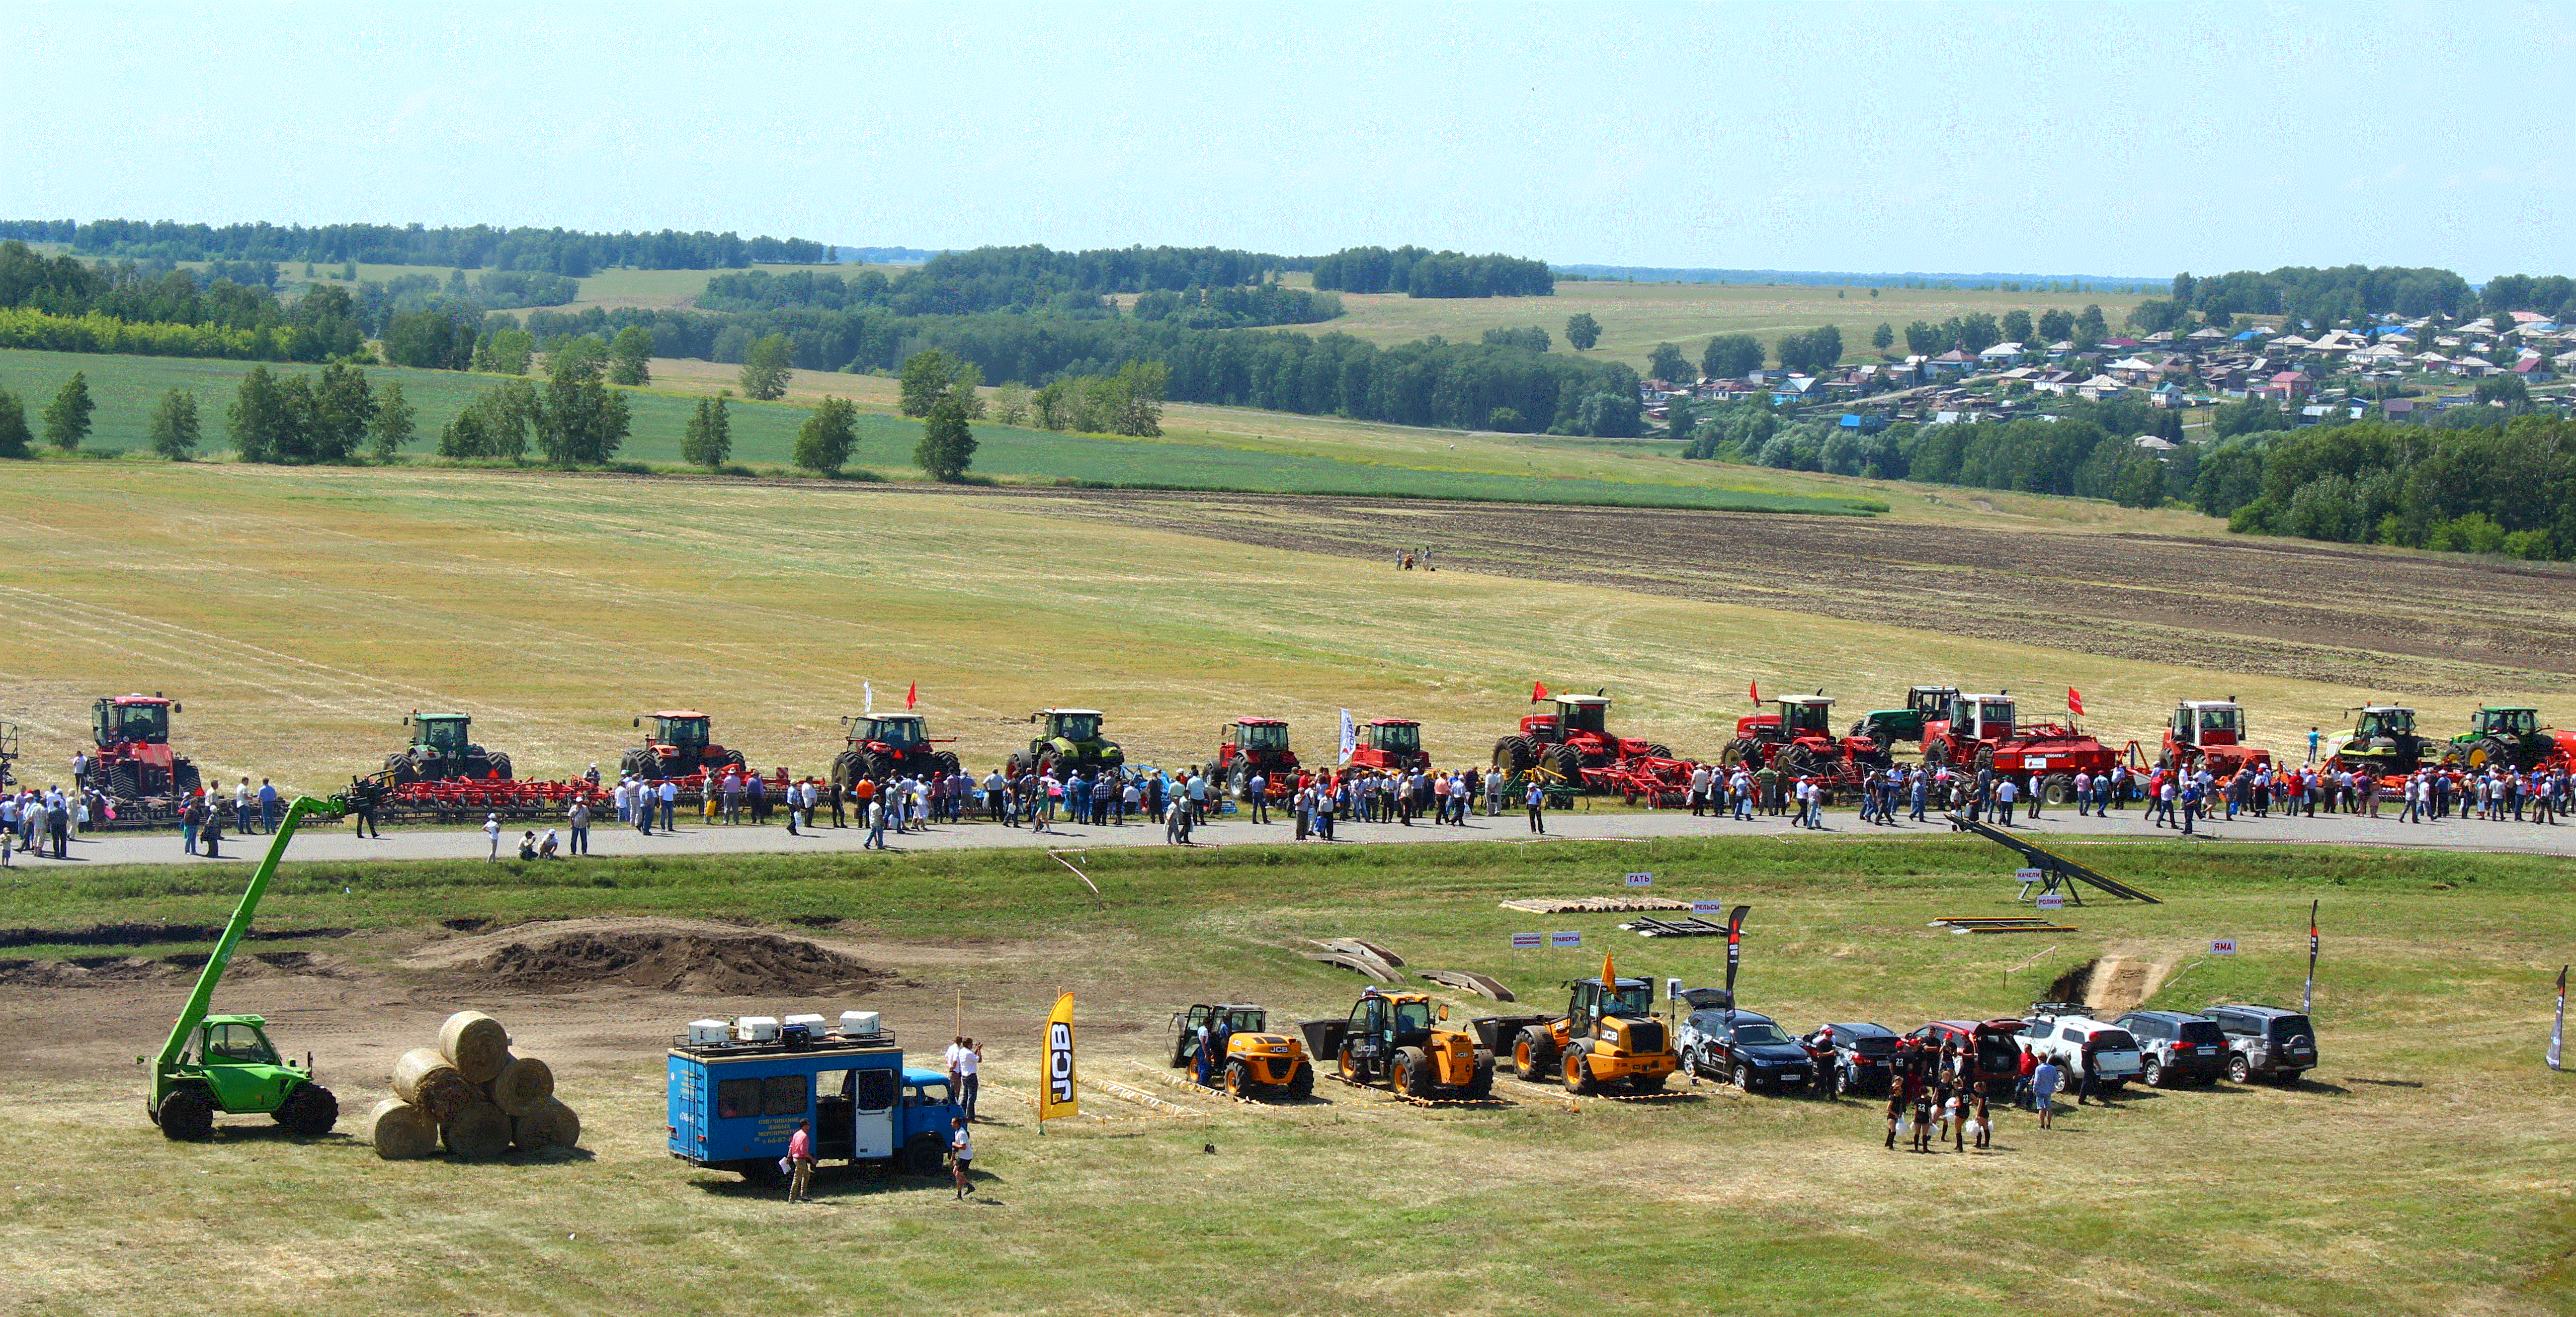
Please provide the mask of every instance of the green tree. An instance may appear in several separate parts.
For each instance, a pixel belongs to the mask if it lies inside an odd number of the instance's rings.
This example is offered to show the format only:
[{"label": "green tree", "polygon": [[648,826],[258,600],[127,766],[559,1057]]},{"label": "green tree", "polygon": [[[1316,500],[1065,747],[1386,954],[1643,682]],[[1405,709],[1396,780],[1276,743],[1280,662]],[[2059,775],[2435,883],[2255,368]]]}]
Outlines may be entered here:
[{"label": "green tree", "polygon": [[417,407],[409,403],[399,381],[388,381],[376,394],[374,415],[368,426],[370,456],[378,461],[388,461],[417,438]]},{"label": "green tree", "polygon": [[2098,305],[2088,304],[2074,322],[2073,338],[2080,348],[2096,347],[2108,333],[2107,326],[2103,313]]},{"label": "green tree", "polygon": [[1696,376],[1686,358],[1673,343],[1658,343],[1650,355],[1649,378],[1678,383],[1695,383]]},{"label": "green tree", "polygon": [[193,393],[174,388],[166,391],[147,422],[147,433],[150,445],[155,452],[173,461],[186,461],[192,457],[200,441],[200,421]]},{"label": "green tree", "polygon": [[1006,381],[997,389],[994,401],[994,416],[1001,424],[1014,426],[1026,424],[1030,415],[1031,392],[1026,385],[1015,381]]},{"label": "green tree", "polygon": [[2075,326],[2075,316],[2061,308],[2052,308],[2045,311],[2039,316],[2036,327],[2039,346],[2044,347],[2072,339]]},{"label": "green tree", "polygon": [[682,459],[692,464],[712,469],[722,466],[730,457],[730,429],[726,395],[711,399],[701,398],[685,430],[682,445]]},{"label": "green tree", "polygon": [[628,386],[639,386],[650,381],[650,359],[656,346],[652,330],[640,325],[631,325],[620,330],[609,346],[608,374],[611,383]]},{"label": "green tree", "polygon": [[827,396],[800,427],[794,446],[794,465],[828,476],[837,475],[856,447],[855,408],[848,400]]},{"label": "green tree", "polygon": [[962,360],[941,349],[931,348],[905,358],[899,381],[899,412],[906,417],[924,417],[966,366]]},{"label": "green tree", "polygon": [[1871,340],[1872,347],[1883,355],[1887,354],[1895,339],[1895,332],[1890,324],[1883,322],[1872,331]]},{"label": "green tree", "polygon": [[318,381],[312,386],[311,401],[304,428],[307,450],[302,456],[314,461],[341,462],[357,451],[375,414],[376,402],[362,370],[338,363],[326,364]]},{"label": "green tree", "polygon": [[2001,322],[2002,341],[2017,342],[2029,348],[2034,332],[2034,324],[2031,314],[2025,310],[2012,310],[2003,316]]},{"label": "green tree", "polygon": [[1701,362],[1702,373],[1712,379],[1741,378],[1760,368],[1767,356],[1760,342],[1750,334],[1723,334],[1714,337],[1704,350]]},{"label": "green tree", "polygon": [[2123,506],[2142,509],[2160,506],[2163,496],[2164,474],[2162,465],[2151,457],[2140,456],[2132,459],[2121,468],[2114,489],[2113,500]]},{"label": "green tree", "polygon": [[239,382],[235,398],[227,410],[227,430],[236,459],[245,462],[274,462],[283,460],[301,446],[296,432],[299,420],[285,387],[263,364],[256,364]]},{"label": "green tree", "polygon": [[480,395],[460,416],[442,429],[438,451],[443,458],[495,458],[519,461],[525,454],[529,433],[543,409],[534,385],[529,380],[513,378]]},{"label": "green tree", "polygon": [[1569,343],[1578,351],[1588,351],[1598,343],[1602,327],[1589,312],[1579,312],[1569,318],[1566,324],[1566,336]]},{"label": "green tree", "polygon": [[523,328],[507,328],[485,336],[478,341],[473,354],[472,369],[476,371],[513,375],[525,375],[530,368],[536,347],[534,336]]},{"label": "green tree", "polygon": [[96,404],[90,394],[84,371],[77,371],[61,388],[43,413],[46,439],[66,452],[77,450],[91,432],[91,417]]},{"label": "green tree", "polygon": [[0,388],[0,459],[25,460],[33,457],[30,446],[33,438],[27,420],[23,401],[17,394]]},{"label": "green tree", "polygon": [[773,333],[752,342],[738,381],[747,397],[757,400],[770,401],[783,397],[792,379],[793,346],[786,335]]},{"label": "green tree", "polygon": [[559,336],[551,346],[547,356],[547,368],[550,379],[561,381],[596,377],[607,367],[609,355],[608,345],[594,334]]},{"label": "green tree", "polygon": [[609,387],[596,372],[577,371],[559,375],[549,383],[546,399],[536,418],[539,439],[549,462],[560,466],[597,465],[612,458],[629,432],[630,409],[624,394]]},{"label": "green tree", "polygon": [[924,421],[923,433],[914,453],[914,464],[939,482],[955,482],[969,470],[977,442],[972,434],[967,411],[960,398],[952,394],[934,403]]}]

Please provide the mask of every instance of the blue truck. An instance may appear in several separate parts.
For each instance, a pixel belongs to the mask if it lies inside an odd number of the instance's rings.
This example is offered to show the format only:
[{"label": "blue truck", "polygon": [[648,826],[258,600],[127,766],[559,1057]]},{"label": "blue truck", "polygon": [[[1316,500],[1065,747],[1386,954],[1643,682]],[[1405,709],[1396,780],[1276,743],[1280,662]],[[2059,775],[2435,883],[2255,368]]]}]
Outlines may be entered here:
[{"label": "blue truck", "polygon": [[667,1059],[669,1153],[693,1166],[741,1172],[748,1180],[779,1179],[778,1165],[799,1122],[812,1121],[817,1162],[879,1163],[914,1176],[941,1174],[952,1121],[962,1116],[945,1072],[908,1067],[891,1031],[809,1037],[792,1028],[772,1037],[741,1038],[737,1031],[696,1030],[673,1040]]}]

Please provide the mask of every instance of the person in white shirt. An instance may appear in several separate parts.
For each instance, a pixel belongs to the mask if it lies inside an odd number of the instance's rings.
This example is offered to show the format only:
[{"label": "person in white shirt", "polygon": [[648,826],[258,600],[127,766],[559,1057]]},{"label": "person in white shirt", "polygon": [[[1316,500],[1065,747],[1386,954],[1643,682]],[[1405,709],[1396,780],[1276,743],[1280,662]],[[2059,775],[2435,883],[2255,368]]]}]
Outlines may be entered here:
[{"label": "person in white shirt", "polygon": [[483,827],[490,844],[490,861],[497,862],[501,831],[496,812],[488,815]]},{"label": "person in white shirt", "polygon": [[965,1119],[970,1125],[976,1118],[976,1107],[979,1090],[979,1073],[982,1045],[972,1038],[966,1038],[958,1053],[955,1066],[959,1077],[958,1101],[965,1114]]}]

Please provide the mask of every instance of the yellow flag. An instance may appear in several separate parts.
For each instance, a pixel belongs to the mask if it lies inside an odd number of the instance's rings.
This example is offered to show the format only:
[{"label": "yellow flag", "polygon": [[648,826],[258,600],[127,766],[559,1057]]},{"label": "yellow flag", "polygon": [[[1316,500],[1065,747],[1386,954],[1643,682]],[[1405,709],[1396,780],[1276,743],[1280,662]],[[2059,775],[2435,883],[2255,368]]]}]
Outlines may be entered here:
[{"label": "yellow flag", "polygon": [[1617,990],[1615,969],[1611,954],[1606,951],[1601,976],[1606,998],[1614,998]]},{"label": "yellow flag", "polygon": [[1050,1015],[1042,1045],[1042,1072],[1038,1115],[1040,1120],[1079,1115],[1076,1085],[1075,1048],[1073,1019],[1074,995],[1068,992],[1061,996]]}]

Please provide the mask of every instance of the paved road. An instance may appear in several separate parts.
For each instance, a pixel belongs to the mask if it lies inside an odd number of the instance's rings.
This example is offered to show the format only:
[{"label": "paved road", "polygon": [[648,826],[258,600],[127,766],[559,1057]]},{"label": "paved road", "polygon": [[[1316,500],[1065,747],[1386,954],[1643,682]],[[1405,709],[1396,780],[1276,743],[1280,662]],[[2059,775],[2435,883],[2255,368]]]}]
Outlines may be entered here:
[{"label": "paved road", "polygon": [[[2458,819],[2426,824],[2400,823],[2393,814],[2377,819],[2337,816],[2254,819],[2206,824],[2197,835],[2223,841],[2369,845],[2576,854],[2576,827]],[[685,825],[676,832],[641,836],[630,827],[608,824],[592,829],[592,854],[603,857],[858,851],[864,830],[826,828],[791,837],[782,827]],[[294,861],[404,860],[483,857],[490,848],[479,830],[400,829],[376,839],[357,839],[345,825],[307,825],[290,851]],[[1165,845],[1159,824],[1100,827],[1059,826],[1044,833],[972,821],[887,840],[898,851],[1049,847],[1068,848]],[[1547,815],[1549,839],[1634,839],[1693,836],[1795,836],[1800,832],[1780,819],[1694,819],[1685,812],[1576,811]],[[1472,819],[1467,827],[1340,823],[1337,844],[1421,843],[1451,841],[1535,841],[1521,815]],[[207,863],[185,855],[175,832],[75,839],[68,863]],[[2015,829],[2087,840],[2179,838],[2173,831],[2153,828],[2135,808],[2100,820],[2051,809],[2039,824]],[[1254,824],[1237,817],[1202,826],[1196,840],[1203,846],[1291,842],[1294,828],[1286,822]],[[1949,836],[1952,830],[1939,821],[1883,827],[1861,823],[1851,812],[1828,812],[1826,835]],[[267,838],[226,836],[226,860],[258,857]],[[513,854],[521,824],[504,830],[504,855]],[[20,855],[15,862],[40,868],[66,862]]]}]

